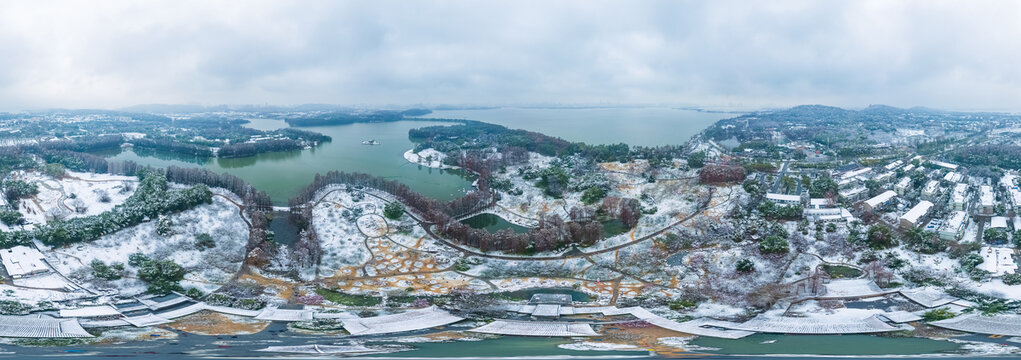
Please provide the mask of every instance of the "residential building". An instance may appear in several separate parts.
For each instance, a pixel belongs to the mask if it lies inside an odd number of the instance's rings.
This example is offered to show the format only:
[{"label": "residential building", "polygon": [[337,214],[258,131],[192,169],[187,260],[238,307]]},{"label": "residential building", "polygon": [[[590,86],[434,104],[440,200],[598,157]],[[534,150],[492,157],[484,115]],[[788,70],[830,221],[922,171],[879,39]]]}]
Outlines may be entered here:
[{"label": "residential building", "polygon": [[870,211],[875,211],[883,208],[891,203],[893,199],[895,199],[898,194],[893,191],[887,191],[870,199],[869,199],[864,202],[864,206],[865,210]]},{"label": "residential building", "polygon": [[820,208],[816,209],[805,209],[803,215],[807,219],[813,221],[831,222],[836,221],[842,221],[849,222],[854,220],[855,218],[846,208]]},{"label": "residential building", "polygon": [[904,229],[908,229],[919,225],[923,220],[924,222],[926,216],[934,204],[928,201],[922,200],[900,218],[900,227]]},{"label": "residential building", "polygon": [[958,165],[940,161],[933,160],[929,161],[934,165],[948,169],[954,171],[958,168]]},{"label": "residential building", "polygon": [[989,215],[994,213],[995,209],[995,198],[992,187],[987,185],[980,186],[979,202],[979,206],[977,210],[982,214],[986,214]]},{"label": "residential building", "polygon": [[894,188],[897,194],[903,196],[907,191],[911,189],[911,179],[906,176],[900,179]]},{"label": "residential building", "polygon": [[838,193],[840,197],[845,199],[848,201],[855,202],[860,200],[866,196],[868,192],[867,193],[867,188],[863,187],[858,187],[853,189],[841,191]]},{"label": "residential building", "polygon": [[956,172],[951,171],[946,174],[943,178],[943,180],[954,183],[958,183],[963,181],[965,180],[965,176]]},{"label": "residential building", "polygon": [[773,193],[767,193],[765,197],[769,200],[779,204],[790,205],[800,205],[802,200],[802,196],[798,195],[792,195]]},{"label": "residential building", "polygon": [[963,183],[957,183],[954,188],[951,197],[951,205],[953,209],[961,211],[965,210],[968,191],[970,185]]},{"label": "residential building", "polygon": [[938,230],[940,238],[947,241],[954,240],[958,240],[963,236],[967,223],[967,213],[963,211],[954,211],[948,218],[944,220],[942,225]]},{"label": "residential building", "polygon": [[36,274],[48,272],[49,268],[44,261],[44,255],[35,248],[24,246],[16,246],[12,248],[0,250],[0,260],[2,260],[3,265],[9,275],[14,279],[25,277]]},{"label": "residential building", "polygon": [[927,182],[922,192],[922,198],[929,200],[934,200],[939,197],[940,192],[939,181],[935,180],[931,180]]}]

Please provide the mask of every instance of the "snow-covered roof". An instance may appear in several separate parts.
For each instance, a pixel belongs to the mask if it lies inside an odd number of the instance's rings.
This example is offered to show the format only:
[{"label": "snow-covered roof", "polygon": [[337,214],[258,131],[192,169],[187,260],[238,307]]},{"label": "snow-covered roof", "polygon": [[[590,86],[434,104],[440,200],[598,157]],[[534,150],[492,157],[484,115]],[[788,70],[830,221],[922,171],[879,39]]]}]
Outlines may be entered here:
[{"label": "snow-covered roof", "polygon": [[841,179],[848,179],[861,175],[865,174],[871,171],[873,169],[870,167],[866,167],[864,168],[855,170],[844,173],[841,177]]},{"label": "snow-covered roof", "polygon": [[801,202],[801,196],[795,195],[790,195],[774,193],[767,193],[766,196],[767,199],[775,201],[790,202]]},{"label": "snow-covered roof", "polygon": [[903,162],[902,160],[898,160],[894,162],[886,165],[884,168],[887,170],[891,170],[895,169],[903,164]]},{"label": "snow-covered roof", "polygon": [[70,318],[73,317],[90,317],[113,316],[121,315],[121,313],[111,306],[105,305],[100,306],[90,306],[73,309],[62,309],[59,311],[60,317]]},{"label": "snow-covered roof", "polygon": [[29,315],[25,316],[0,316],[0,337],[39,338],[60,338],[93,337],[81,325],[77,319],[57,319],[40,315]]},{"label": "snow-covered roof", "polygon": [[867,191],[867,188],[863,187],[858,187],[848,190],[844,191],[840,191],[839,194],[842,197],[846,198],[854,196],[866,191]]},{"label": "snow-covered roof", "polygon": [[958,167],[958,165],[940,161],[932,160],[930,162],[935,165],[945,168],[953,170],[956,170]]},{"label": "snow-covered roof", "polygon": [[943,179],[949,182],[959,182],[963,179],[963,175],[955,172],[950,172],[945,175]]},{"label": "snow-covered roof", "polygon": [[992,187],[987,185],[980,186],[980,204],[983,206],[994,206],[994,196]]},{"label": "snow-covered roof", "polygon": [[913,223],[917,223],[920,218],[926,214],[927,214],[934,204],[931,202],[922,200],[900,218],[907,221]]},{"label": "snow-covered roof", "polygon": [[910,178],[908,177],[904,177],[900,179],[896,185],[896,187],[901,188],[905,188],[909,186],[910,184]]},{"label": "snow-covered roof", "polygon": [[991,334],[1011,336],[1021,336],[1021,315],[1007,314],[999,314],[991,316],[986,316],[979,314],[964,314],[953,318],[936,321],[928,324],[953,330],[985,334]]},{"label": "snow-covered roof", "polygon": [[995,216],[990,219],[990,228],[1007,228],[1008,226],[1008,218],[1003,216]]},{"label": "snow-covered roof", "polygon": [[808,201],[812,207],[827,207],[832,205],[829,199],[823,198],[812,198]]},{"label": "snow-covered roof", "polygon": [[955,203],[964,203],[965,201],[966,194],[968,190],[969,184],[961,183],[956,184],[952,194],[952,201]]},{"label": "snow-covered roof", "polygon": [[1000,247],[989,247],[988,246],[980,248],[980,253],[983,258],[983,262],[977,265],[977,268],[990,272],[994,276],[1000,276],[1006,274],[1013,274],[1018,267],[1012,257],[1013,249]]},{"label": "snow-covered roof", "polygon": [[941,230],[947,232],[957,232],[963,226],[965,221],[967,217],[967,213],[963,211],[955,211],[946,219]]},{"label": "snow-covered roof", "polygon": [[922,320],[922,317],[916,314],[910,312],[904,311],[894,311],[881,314],[880,316],[884,317],[888,320],[894,323],[905,323],[917,321]]},{"label": "snow-covered roof", "polygon": [[914,169],[915,167],[915,165],[913,164],[908,164],[904,169],[905,172],[908,172]]},{"label": "snow-covered roof", "polygon": [[865,201],[865,203],[872,207],[875,207],[892,199],[896,197],[897,193],[893,191],[888,190],[876,196]]},{"label": "snow-covered roof", "polygon": [[383,334],[419,330],[448,324],[463,320],[463,318],[455,316],[439,308],[433,306],[428,308],[408,311],[403,313],[355,319],[341,319],[346,330],[353,335]]},{"label": "snow-covered roof", "polygon": [[876,283],[868,279],[846,279],[842,280],[834,280],[824,285],[826,291],[824,297],[829,298],[847,298],[868,297],[883,294],[884,292]]},{"label": "snow-covered roof", "polygon": [[744,330],[771,333],[806,334],[846,334],[890,332],[902,329],[888,324],[875,315],[865,318],[854,319],[841,316],[819,316],[804,318],[760,315],[742,324],[738,328]]},{"label": "snow-covered roof", "polygon": [[926,185],[923,191],[923,192],[928,194],[932,194],[936,192],[939,186],[939,182],[935,180],[930,180]]},{"label": "snow-covered roof", "polygon": [[880,181],[884,181],[887,179],[892,178],[895,174],[895,173],[891,171],[892,172],[888,172],[881,174],[877,175],[874,180]]},{"label": "snow-covered roof", "polygon": [[803,213],[804,217],[814,220],[830,221],[835,220],[839,220],[854,221],[854,216],[846,208],[820,208],[818,209],[805,209]]},{"label": "snow-covered roof", "polygon": [[279,309],[275,307],[265,307],[255,318],[260,320],[283,321],[305,321],[313,319],[313,314],[311,310],[289,309]]},{"label": "snow-covered roof", "polygon": [[734,339],[745,337],[754,334],[753,332],[740,330],[727,330],[734,328],[740,324],[730,322],[701,318],[683,322],[679,322],[662,317],[651,312],[641,307],[636,307],[620,308],[610,306],[606,307],[582,308],[575,309],[577,314],[588,313],[586,314],[601,313],[605,316],[625,315],[628,314],[651,324],[655,326],[679,332],[700,336]]},{"label": "snow-covered roof", "polygon": [[902,290],[899,291],[900,294],[912,301],[928,308],[932,308],[948,304],[959,299],[948,295],[940,289],[928,287],[918,288]]},{"label": "snow-covered roof", "polygon": [[0,259],[8,273],[13,277],[19,277],[48,271],[49,269],[43,260],[44,258],[43,254],[34,248],[19,245],[12,248],[0,251]]},{"label": "snow-covered roof", "polygon": [[469,330],[473,332],[506,335],[550,337],[597,336],[597,334],[588,323],[570,322],[519,321],[507,320],[498,320],[477,328]]}]

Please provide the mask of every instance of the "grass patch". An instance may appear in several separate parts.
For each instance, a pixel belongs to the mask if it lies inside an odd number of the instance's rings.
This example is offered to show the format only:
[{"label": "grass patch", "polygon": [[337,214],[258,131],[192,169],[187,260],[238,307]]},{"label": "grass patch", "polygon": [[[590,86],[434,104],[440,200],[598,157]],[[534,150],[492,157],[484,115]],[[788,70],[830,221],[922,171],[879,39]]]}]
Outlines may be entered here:
[{"label": "grass patch", "polygon": [[325,299],[331,302],[338,304],[350,306],[364,306],[366,307],[379,305],[382,301],[381,298],[372,296],[348,294],[336,290],[322,289],[317,289],[315,292],[320,295]]},{"label": "grass patch", "polygon": [[827,264],[822,266],[823,270],[828,274],[834,279],[857,278],[863,274],[860,270],[846,266],[838,265],[829,265]]}]

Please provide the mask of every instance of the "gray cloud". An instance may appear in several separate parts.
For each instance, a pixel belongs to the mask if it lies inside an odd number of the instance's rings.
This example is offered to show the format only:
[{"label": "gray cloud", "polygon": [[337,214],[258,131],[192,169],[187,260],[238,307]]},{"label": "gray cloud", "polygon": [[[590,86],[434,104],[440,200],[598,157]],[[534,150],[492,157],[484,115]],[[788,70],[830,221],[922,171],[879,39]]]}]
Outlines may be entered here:
[{"label": "gray cloud", "polygon": [[756,3],[741,1],[676,2],[622,1],[512,1],[508,2],[396,1],[79,2],[0,2],[0,108],[10,110],[39,107],[117,107],[140,103],[403,104],[660,104],[755,107],[818,103],[857,107],[875,103],[960,109],[1020,110],[1021,73],[1015,69],[1021,58],[1021,2],[848,1],[789,1]]}]

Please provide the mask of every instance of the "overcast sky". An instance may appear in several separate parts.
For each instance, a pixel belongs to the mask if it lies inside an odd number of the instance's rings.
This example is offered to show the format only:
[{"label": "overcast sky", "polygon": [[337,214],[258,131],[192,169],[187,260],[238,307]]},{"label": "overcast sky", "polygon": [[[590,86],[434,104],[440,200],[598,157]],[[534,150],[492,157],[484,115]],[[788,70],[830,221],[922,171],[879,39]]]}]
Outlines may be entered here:
[{"label": "overcast sky", "polygon": [[709,1],[699,2],[419,1],[310,2],[306,1],[157,1],[8,1],[0,2],[0,110],[15,110],[46,107],[109,108],[148,103],[247,104],[287,104],[320,103],[356,105],[470,104],[489,105],[607,105],[626,104],[701,105],[711,107],[770,107],[814,103],[853,107],[882,103],[898,106],[925,106],[950,109],[1021,110],[1021,2],[857,1]]}]

